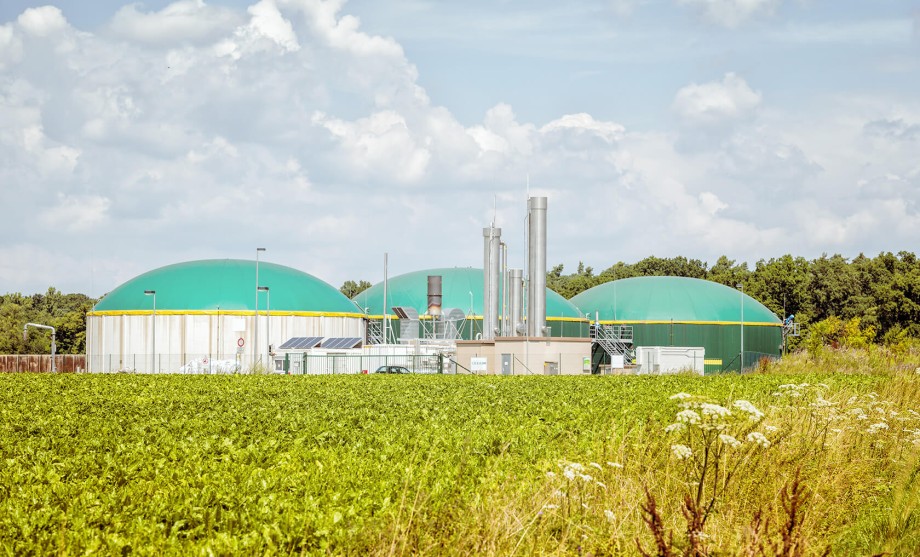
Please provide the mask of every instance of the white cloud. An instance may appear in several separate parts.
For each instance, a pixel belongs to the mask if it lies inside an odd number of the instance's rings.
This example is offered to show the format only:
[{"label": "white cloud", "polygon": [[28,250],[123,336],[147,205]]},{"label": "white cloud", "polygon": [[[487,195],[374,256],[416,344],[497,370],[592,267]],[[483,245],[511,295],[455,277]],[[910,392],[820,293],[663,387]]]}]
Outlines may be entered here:
[{"label": "white cloud", "polygon": [[679,5],[688,6],[700,13],[704,18],[713,23],[723,27],[734,28],[753,18],[763,15],[772,15],[782,0],[677,0]]},{"label": "white cloud", "polygon": [[417,142],[403,117],[392,111],[381,111],[353,122],[330,117],[320,112],[314,116],[313,122],[329,131],[338,141],[344,156],[343,162],[363,177],[380,176],[406,183],[418,181],[424,177],[431,155],[425,145]]},{"label": "white cloud", "polygon": [[104,197],[95,195],[77,196],[59,194],[56,205],[42,212],[39,219],[43,224],[56,230],[62,230],[70,232],[76,232],[88,230],[106,221],[108,208],[111,204],[110,200]]},{"label": "white cloud", "polygon": [[17,18],[17,22],[22,29],[28,34],[39,37],[46,37],[57,33],[68,28],[67,22],[59,8],[49,5],[36,8],[31,8],[27,9]]},{"label": "white cloud", "polygon": [[0,25],[0,70],[19,61],[22,55],[22,42],[15,32],[12,24]]},{"label": "white cloud", "polygon": [[686,124],[707,126],[720,125],[747,117],[761,104],[762,94],[751,89],[745,80],[733,73],[726,73],[721,82],[687,85],[678,91],[672,104],[672,109]]},{"label": "white cloud", "polygon": [[130,4],[119,9],[113,17],[109,25],[113,34],[132,40],[154,44],[169,45],[186,42],[196,43],[209,41],[232,29],[241,22],[242,18],[234,10],[206,5],[203,0],[181,0],[168,5],[158,12],[140,12],[137,4]]}]

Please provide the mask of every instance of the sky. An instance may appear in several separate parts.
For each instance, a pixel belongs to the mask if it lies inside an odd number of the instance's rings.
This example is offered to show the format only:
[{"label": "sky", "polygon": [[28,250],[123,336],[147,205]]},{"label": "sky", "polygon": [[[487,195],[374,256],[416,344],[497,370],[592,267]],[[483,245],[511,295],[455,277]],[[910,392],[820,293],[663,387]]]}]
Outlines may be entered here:
[{"label": "sky", "polygon": [[712,264],[722,255],[747,264],[788,254],[810,258],[837,253],[850,257],[920,249],[920,3],[898,0],[517,0],[450,2],[427,0],[193,0],[167,1],[1,0],[0,16],[0,292],[38,293],[50,287],[98,297],[134,276],[164,265],[197,259],[254,258],[257,246],[266,248],[263,259],[303,270],[339,287],[346,280],[382,281],[385,252],[390,276],[427,268],[483,265],[482,228],[495,222],[509,247],[509,266],[523,268],[526,196],[548,197],[548,265],[574,271],[580,261],[599,271],[618,261],[634,262],[648,256],[696,258]]}]

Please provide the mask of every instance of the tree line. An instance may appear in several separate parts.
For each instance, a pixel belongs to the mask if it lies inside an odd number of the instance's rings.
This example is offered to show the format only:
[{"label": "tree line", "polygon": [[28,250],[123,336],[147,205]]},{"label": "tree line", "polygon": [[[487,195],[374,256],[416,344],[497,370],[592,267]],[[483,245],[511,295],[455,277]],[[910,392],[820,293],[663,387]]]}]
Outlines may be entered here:
[{"label": "tree line", "polygon": [[0,296],[0,354],[41,354],[50,352],[51,337],[50,331],[29,327],[27,339],[23,339],[23,329],[25,324],[31,322],[55,327],[57,353],[70,354],[81,354],[85,352],[86,332],[86,314],[97,301],[83,294],[63,294],[51,286],[45,294],[24,295],[20,293],[11,293]]},{"label": "tree line", "polygon": [[811,259],[789,255],[757,261],[751,270],[745,262],[739,263],[722,255],[711,267],[705,262],[680,256],[672,258],[648,257],[634,264],[619,262],[598,273],[581,263],[573,274],[564,274],[564,265],[555,265],[547,275],[547,286],[567,298],[603,283],[624,278],[643,276],[675,276],[705,279],[733,287],[743,284],[744,292],[759,301],[781,318],[794,314],[796,322],[805,327],[828,320],[854,321],[863,328],[874,331],[877,340],[887,342],[906,337],[920,338],[920,263],[914,253],[903,251],[896,254],[885,252],[871,259],[862,254],[850,260],[838,254]]}]

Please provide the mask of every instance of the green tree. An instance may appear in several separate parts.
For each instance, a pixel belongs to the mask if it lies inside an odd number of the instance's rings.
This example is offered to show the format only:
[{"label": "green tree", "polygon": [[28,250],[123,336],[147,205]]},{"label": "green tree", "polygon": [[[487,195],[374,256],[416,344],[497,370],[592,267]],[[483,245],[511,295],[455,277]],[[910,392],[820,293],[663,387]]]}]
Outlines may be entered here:
[{"label": "green tree", "polygon": [[371,283],[365,280],[361,280],[357,282],[350,280],[343,283],[339,290],[347,297],[350,299],[372,286]]}]

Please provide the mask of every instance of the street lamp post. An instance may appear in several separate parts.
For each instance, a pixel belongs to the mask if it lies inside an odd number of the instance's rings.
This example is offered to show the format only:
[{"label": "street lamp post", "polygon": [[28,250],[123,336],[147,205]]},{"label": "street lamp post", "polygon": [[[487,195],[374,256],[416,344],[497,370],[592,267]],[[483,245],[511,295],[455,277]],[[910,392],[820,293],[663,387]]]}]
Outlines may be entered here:
[{"label": "street lamp post", "polygon": [[152,296],[153,302],[153,308],[152,319],[153,323],[152,330],[152,342],[153,346],[152,353],[152,372],[156,371],[156,290],[145,290],[144,293],[146,295]]},{"label": "street lamp post", "polygon": [[255,366],[260,357],[258,327],[259,317],[258,313],[259,289],[259,253],[266,251],[266,248],[256,248],[255,273],[255,283],[256,289],[255,293],[254,324],[253,358],[253,366]]},{"label": "street lamp post", "polygon": [[266,338],[267,350],[267,356],[268,360],[267,364],[271,364],[270,357],[271,359],[270,345],[271,332],[270,321],[270,291],[268,286],[259,286],[256,291],[264,291],[266,294],[267,302],[266,306],[267,326]]},{"label": "street lamp post", "polygon": [[744,335],[744,292],[743,283],[737,283],[736,288],[740,289],[740,317],[741,315],[740,324],[740,352],[739,356],[740,360],[740,364],[739,371],[743,371]]}]

